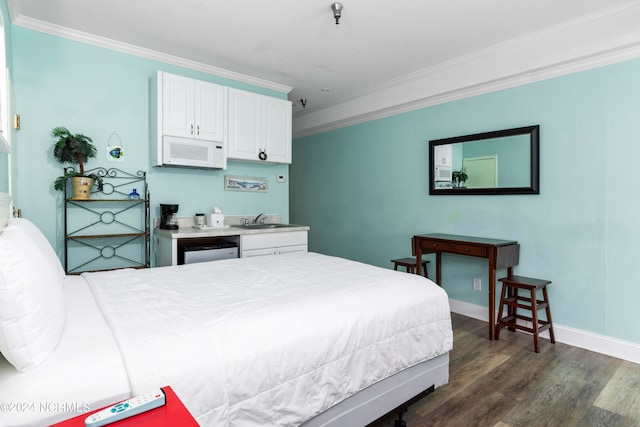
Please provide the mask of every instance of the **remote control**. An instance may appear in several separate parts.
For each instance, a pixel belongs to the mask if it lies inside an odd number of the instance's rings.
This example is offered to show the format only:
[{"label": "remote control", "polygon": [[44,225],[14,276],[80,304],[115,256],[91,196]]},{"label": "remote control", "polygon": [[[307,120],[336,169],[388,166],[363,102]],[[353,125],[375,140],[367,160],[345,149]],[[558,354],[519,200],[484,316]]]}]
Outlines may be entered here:
[{"label": "remote control", "polygon": [[85,420],[85,427],[100,427],[147,411],[161,406],[166,404],[166,400],[164,390],[158,389],[152,392],[133,397],[129,399],[99,411],[89,416]]}]

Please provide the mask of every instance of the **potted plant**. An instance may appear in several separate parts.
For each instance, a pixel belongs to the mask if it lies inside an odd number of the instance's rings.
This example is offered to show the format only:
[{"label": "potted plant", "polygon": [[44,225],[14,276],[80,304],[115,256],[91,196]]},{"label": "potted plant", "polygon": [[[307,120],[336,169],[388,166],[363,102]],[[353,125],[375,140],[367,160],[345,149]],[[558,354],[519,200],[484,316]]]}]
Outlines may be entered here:
[{"label": "potted plant", "polygon": [[452,172],[452,177],[454,185],[454,187],[461,187],[463,186],[465,181],[468,179],[468,175],[464,172],[461,169],[460,171],[456,171]]},{"label": "potted plant", "polygon": [[53,154],[57,161],[62,164],[78,164],[79,171],[72,170],[66,171],[64,175],[59,177],[55,180],[54,186],[55,190],[64,191],[66,187],[67,180],[71,179],[73,188],[73,199],[88,199],[92,187],[95,182],[99,190],[102,190],[103,184],[102,178],[96,174],[85,174],[84,168],[84,164],[90,158],[96,157],[97,151],[93,143],[91,138],[82,134],[72,134],[66,127],[57,127],[52,130],[52,136],[58,139],[53,146]]}]

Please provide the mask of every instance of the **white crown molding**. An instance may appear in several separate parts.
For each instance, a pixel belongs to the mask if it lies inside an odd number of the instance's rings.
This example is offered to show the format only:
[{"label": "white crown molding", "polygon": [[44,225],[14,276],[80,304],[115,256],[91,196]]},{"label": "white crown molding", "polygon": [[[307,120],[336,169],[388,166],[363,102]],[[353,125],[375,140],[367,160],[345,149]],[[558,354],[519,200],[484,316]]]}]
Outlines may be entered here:
[{"label": "white crown molding", "polygon": [[640,28],[636,25],[640,20],[640,4],[634,2],[625,5],[612,8],[490,47],[379,85],[333,103],[304,110],[294,116],[293,127],[294,138],[306,136],[431,106],[599,67],[640,57]]},{"label": "white crown molding", "polygon": [[19,10],[15,6],[11,8],[12,23],[25,28],[80,42],[120,52],[144,58],[178,66],[249,84],[287,94],[293,89],[292,87],[217,67],[148,49],[79,31],[54,25],[38,20],[19,15]]},{"label": "white crown molding", "polygon": [[[559,342],[632,362],[640,365],[640,345],[638,344],[585,331],[553,323],[555,342]],[[453,299],[449,299],[450,308],[452,312],[487,322],[488,316],[488,308],[469,303]],[[548,331],[544,331],[540,336],[549,339]]]}]

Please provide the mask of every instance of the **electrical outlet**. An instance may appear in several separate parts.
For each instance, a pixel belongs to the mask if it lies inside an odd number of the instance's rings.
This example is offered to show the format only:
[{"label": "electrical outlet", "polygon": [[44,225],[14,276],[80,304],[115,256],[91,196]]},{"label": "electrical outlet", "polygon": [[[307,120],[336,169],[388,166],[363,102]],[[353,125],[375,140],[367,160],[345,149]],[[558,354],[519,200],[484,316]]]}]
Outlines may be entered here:
[{"label": "electrical outlet", "polygon": [[277,182],[283,183],[286,182],[286,176],[283,174],[278,174],[276,178]]},{"label": "electrical outlet", "polygon": [[473,290],[480,291],[481,291],[481,279],[479,278],[474,278],[473,281]]}]

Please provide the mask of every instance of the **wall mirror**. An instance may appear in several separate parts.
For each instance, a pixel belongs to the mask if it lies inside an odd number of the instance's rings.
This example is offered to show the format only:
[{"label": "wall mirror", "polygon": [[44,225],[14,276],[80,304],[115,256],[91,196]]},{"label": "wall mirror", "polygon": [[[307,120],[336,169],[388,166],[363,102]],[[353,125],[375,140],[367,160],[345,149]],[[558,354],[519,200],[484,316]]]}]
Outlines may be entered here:
[{"label": "wall mirror", "polygon": [[511,194],[539,194],[539,125],[523,127],[429,141],[429,195],[488,195]]}]

